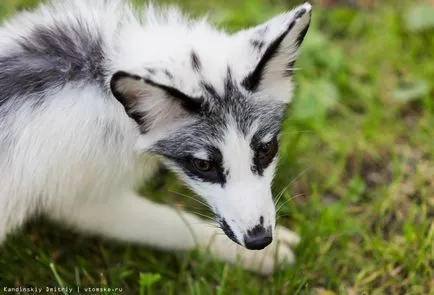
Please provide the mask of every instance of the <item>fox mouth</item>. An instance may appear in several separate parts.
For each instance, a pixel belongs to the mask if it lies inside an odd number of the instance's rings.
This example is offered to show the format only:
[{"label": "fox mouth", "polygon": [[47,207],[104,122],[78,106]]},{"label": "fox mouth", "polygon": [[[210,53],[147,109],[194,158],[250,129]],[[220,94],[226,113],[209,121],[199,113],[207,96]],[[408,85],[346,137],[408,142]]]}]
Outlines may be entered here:
[{"label": "fox mouth", "polygon": [[228,237],[234,242],[237,244],[242,246],[241,244],[236,237],[234,233],[224,218],[218,218],[218,222],[220,227],[226,235]]}]

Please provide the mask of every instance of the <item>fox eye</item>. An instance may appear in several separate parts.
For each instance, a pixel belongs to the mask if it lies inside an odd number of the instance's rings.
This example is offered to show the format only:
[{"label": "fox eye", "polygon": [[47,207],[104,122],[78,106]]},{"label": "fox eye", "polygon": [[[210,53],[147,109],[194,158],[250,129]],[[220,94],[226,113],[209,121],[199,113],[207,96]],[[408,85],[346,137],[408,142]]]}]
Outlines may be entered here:
[{"label": "fox eye", "polygon": [[257,157],[259,161],[259,163],[265,166],[266,166],[275,155],[277,153],[278,145],[277,140],[275,137],[274,139],[267,143],[263,144],[258,147],[256,151],[257,153]]},{"label": "fox eye", "polygon": [[264,158],[268,156],[271,153],[272,149],[272,142],[269,142],[259,147],[258,151],[258,155],[260,158]]},{"label": "fox eye", "polygon": [[194,168],[195,169],[201,172],[208,172],[212,170],[214,168],[212,162],[200,159],[193,159],[192,158],[191,163]]}]

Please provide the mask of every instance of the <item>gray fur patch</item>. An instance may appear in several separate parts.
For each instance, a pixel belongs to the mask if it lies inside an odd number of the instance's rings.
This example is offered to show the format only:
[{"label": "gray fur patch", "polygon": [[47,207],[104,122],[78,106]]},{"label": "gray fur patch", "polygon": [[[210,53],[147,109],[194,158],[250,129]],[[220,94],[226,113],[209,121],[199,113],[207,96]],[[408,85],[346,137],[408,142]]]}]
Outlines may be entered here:
[{"label": "gray fur patch", "polygon": [[72,81],[83,81],[89,83],[95,83],[103,86],[104,81],[102,40],[100,36],[94,37],[85,25],[77,21],[78,25],[67,24],[58,24],[48,27],[35,27],[29,35],[15,40],[21,49],[11,52],[3,53],[0,57],[0,107],[10,100],[16,100],[11,105],[24,103],[19,100],[30,95],[33,99],[32,104],[36,108],[43,104],[44,94],[47,90],[59,88]]}]

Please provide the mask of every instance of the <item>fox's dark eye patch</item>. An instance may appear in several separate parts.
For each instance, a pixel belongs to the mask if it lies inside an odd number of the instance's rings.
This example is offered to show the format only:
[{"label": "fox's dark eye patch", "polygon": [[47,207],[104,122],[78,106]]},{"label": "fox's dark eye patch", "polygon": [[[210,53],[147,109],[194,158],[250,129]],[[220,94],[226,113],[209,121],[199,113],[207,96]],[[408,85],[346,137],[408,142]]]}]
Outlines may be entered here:
[{"label": "fox's dark eye patch", "polygon": [[219,162],[214,160],[208,161],[200,159],[192,158],[187,158],[182,161],[183,163],[182,165],[185,171],[193,177],[195,178],[199,178],[204,181],[214,183],[218,183],[223,184],[225,181],[224,175],[223,175],[221,166]]},{"label": "fox's dark eye patch", "polygon": [[223,158],[220,150],[214,147],[206,147],[207,153],[209,156],[209,160],[205,160],[196,158],[190,155],[186,155],[181,157],[171,157],[167,155],[166,156],[179,165],[183,170],[185,174],[194,179],[200,180],[206,182],[212,183],[219,184],[223,187],[226,182],[226,175],[223,168]]},{"label": "fox's dark eye patch", "polygon": [[254,152],[253,161],[252,171],[262,176],[264,171],[271,163],[276,155],[278,151],[278,143],[276,135],[272,140],[266,143],[252,141],[251,146]]}]

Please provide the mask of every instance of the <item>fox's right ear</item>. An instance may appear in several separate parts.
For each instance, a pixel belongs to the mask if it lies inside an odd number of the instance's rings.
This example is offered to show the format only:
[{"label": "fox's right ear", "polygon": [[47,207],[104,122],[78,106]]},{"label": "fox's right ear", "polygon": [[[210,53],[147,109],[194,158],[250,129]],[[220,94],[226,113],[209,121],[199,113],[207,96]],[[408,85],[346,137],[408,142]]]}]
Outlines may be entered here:
[{"label": "fox's right ear", "polygon": [[290,100],[292,95],[293,86],[291,79],[294,69],[294,64],[298,55],[299,48],[308,30],[311,21],[312,5],[307,2],[290,11],[282,14],[271,19],[263,24],[245,31],[241,31],[235,36],[242,39],[246,49],[249,68],[241,84],[249,91],[254,92],[263,92],[267,93],[272,97],[287,104]]},{"label": "fox's right ear", "polygon": [[142,133],[145,133],[151,129],[163,124],[169,124],[186,117],[194,113],[200,113],[202,102],[202,98],[192,98],[175,88],[153,81],[148,77],[144,77],[122,71],[118,71],[112,77],[110,83],[111,90],[114,96],[124,107],[126,112],[139,126]]}]

